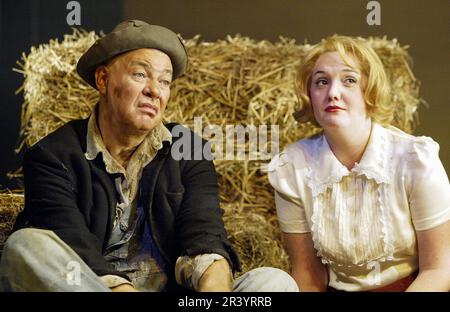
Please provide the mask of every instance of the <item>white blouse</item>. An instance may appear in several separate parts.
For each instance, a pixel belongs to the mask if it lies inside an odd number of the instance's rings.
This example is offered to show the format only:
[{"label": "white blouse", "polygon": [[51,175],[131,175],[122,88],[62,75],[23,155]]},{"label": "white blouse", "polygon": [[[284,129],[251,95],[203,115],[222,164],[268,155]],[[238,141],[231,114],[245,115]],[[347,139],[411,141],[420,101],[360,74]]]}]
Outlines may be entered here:
[{"label": "white blouse", "polygon": [[430,229],[444,223],[450,219],[450,187],[448,178],[438,155],[439,145],[430,138],[409,135],[392,126],[385,128],[373,122],[372,133],[362,159],[350,171],[340,163],[331,150],[324,135],[298,141],[273,158],[269,165],[269,180],[275,191],[275,198],[278,217],[282,231],[288,233],[310,233],[318,255],[329,270],[329,286],[344,291],[363,291],[385,286],[418,270],[418,257],[415,231]]}]

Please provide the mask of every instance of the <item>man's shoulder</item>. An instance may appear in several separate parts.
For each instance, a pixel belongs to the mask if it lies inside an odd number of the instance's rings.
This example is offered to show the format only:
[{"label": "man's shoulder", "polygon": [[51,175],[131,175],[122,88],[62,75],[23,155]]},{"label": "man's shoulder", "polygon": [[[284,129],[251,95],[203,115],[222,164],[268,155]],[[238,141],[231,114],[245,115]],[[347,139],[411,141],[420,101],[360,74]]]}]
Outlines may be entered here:
[{"label": "man's shoulder", "polygon": [[173,131],[171,130],[176,126],[182,126],[178,123],[174,122],[170,122],[168,123],[164,123],[164,125],[169,131]]},{"label": "man's shoulder", "polygon": [[188,127],[175,122],[170,122],[172,123],[167,123],[163,125],[170,131],[173,141],[172,143],[180,139],[186,139],[201,138],[202,142],[206,144],[206,140],[201,137],[200,135],[193,131]]},{"label": "man's shoulder", "polygon": [[171,133],[173,137],[175,133],[175,135],[176,137],[180,136],[177,134],[185,132],[187,133],[194,134],[194,132],[188,127],[176,122],[171,122],[169,123],[165,123],[164,125]]},{"label": "man's shoulder", "polygon": [[87,125],[87,118],[82,120],[74,120],[69,122],[43,138],[31,147],[30,150],[37,148],[45,149],[53,153],[67,153],[72,151],[78,151],[82,152],[84,148],[85,144],[85,140],[82,139],[86,137]]},{"label": "man's shoulder", "polygon": [[170,131],[172,137],[172,141],[170,145],[168,143],[167,148],[170,152],[167,153],[172,160],[185,162],[194,161],[193,162],[207,160],[209,161],[213,159],[211,147],[211,144],[199,134],[193,131],[189,127],[176,123],[168,123],[163,125]]}]

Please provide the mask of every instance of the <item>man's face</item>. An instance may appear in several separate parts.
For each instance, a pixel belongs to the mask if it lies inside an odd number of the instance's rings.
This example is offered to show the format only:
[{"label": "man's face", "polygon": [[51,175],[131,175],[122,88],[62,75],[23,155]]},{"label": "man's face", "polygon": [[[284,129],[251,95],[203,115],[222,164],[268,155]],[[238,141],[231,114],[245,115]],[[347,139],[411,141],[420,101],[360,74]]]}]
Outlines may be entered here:
[{"label": "man's face", "polygon": [[107,65],[103,68],[105,80],[104,88],[99,87],[99,91],[106,99],[106,111],[109,116],[107,117],[112,123],[112,127],[116,126],[124,130],[128,133],[137,133],[148,132],[160,124],[168,101],[170,96],[170,87],[172,80],[172,64],[169,56],[159,50],[146,48],[132,51],[121,55],[115,58]]}]

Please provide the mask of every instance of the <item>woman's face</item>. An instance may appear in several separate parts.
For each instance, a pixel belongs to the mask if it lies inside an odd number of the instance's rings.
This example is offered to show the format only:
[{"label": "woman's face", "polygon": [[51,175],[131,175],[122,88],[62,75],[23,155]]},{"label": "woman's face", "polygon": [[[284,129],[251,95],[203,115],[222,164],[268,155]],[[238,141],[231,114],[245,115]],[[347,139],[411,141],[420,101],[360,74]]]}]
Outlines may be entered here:
[{"label": "woman's face", "polygon": [[321,125],[324,130],[342,127],[350,127],[356,123],[363,122],[368,118],[365,101],[363,96],[362,75],[358,62],[355,58],[351,57],[350,67],[343,61],[338,52],[327,52],[320,56],[313,69],[311,77],[310,96],[313,110],[316,121]]}]

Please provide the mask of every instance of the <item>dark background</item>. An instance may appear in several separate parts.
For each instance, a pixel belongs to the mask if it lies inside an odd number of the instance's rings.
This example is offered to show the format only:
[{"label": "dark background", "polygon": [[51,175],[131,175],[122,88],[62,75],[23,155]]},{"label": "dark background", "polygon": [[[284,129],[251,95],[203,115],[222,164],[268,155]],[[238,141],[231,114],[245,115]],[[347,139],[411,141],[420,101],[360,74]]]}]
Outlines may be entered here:
[{"label": "dark background", "polygon": [[[23,102],[23,91],[15,96],[15,92],[23,83],[23,75],[12,71],[13,66],[17,68],[16,61],[20,60],[22,52],[28,54],[32,46],[36,46],[42,43],[46,43],[51,39],[56,38],[63,39],[63,35],[72,33],[71,26],[66,23],[66,17],[69,12],[66,8],[68,1],[62,0],[0,0],[0,142],[0,190],[6,188],[14,189],[18,187],[16,181],[7,178],[6,173],[17,169],[21,166],[22,154],[16,155],[14,151],[19,134],[21,106]],[[123,18],[123,0],[81,0],[81,26],[87,30],[92,30],[108,32]]]},{"label": "dark background", "polygon": [[[81,25],[84,29],[108,32],[121,20],[132,18],[142,19],[150,23],[163,25],[172,29],[187,39],[199,33],[204,40],[213,41],[238,33],[255,39],[276,41],[279,36],[294,38],[300,43],[306,41],[314,44],[322,38],[335,33],[356,36],[385,36],[389,39],[397,38],[402,45],[410,45],[409,52],[414,61],[413,72],[422,83],[420,95],[429,104],[428,108],[421,106],[419,110],[420,123],[413,134],[430,136],[441,145],[440,155],[448,174],[450,170],[450,155],[448,106],[450,97],[449,78],[450,66],[449,61],[450,43],[449,12],[450,4],[448,0],[379,0],[381,7],[381,26],[369,26],[365,19],[369,12],[366,8],[367,0],[159,0],[104,0],[98,1],[80,0],[81,10]],[[0,0],[0,113],[0,189],[7,187],[14,188],[15,184],[6,178],[6,172],[17,169],[20,165],[21,155],[14,155],[14,148],[19,134],[20,108],[23,101],[23,92],[15,96],[14,92],[22,84],[22,75],[11,71],[22,52],[28,53],[31,46],[47,42],[51,38],[62,38],[63,34],[72,32],[65,20],[69,12],[66,8],[67,0]]]}]

